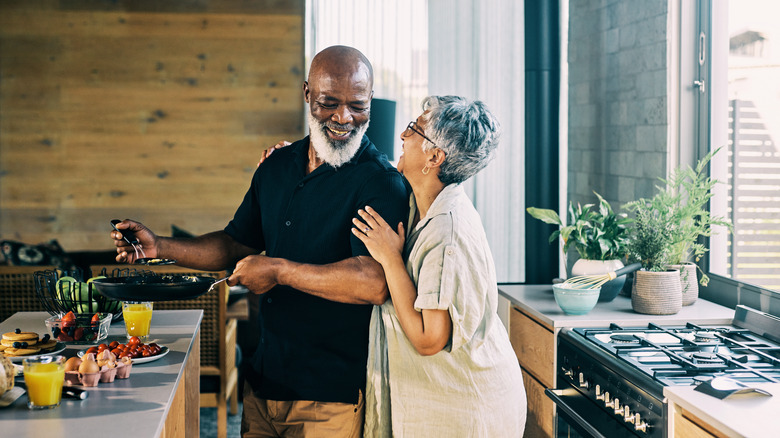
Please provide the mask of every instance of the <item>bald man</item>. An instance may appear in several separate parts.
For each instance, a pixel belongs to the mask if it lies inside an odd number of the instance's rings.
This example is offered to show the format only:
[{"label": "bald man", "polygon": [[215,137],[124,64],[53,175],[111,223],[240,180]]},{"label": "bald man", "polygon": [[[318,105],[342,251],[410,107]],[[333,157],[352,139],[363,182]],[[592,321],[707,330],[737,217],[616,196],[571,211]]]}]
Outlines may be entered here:
[{"label": "bald man", "polygon": [[[372,64],[357,49],[336,45],[320,52],[313,58],[308,79],[303,84],[303,96],[308,108],[309,136],[273,153],[257,169],[245,198],[224,230],[185,240],[157,236],[139,222],[124,220],[116,228],[134,230],[148,257],[177,259],[179,265],[210,270],[236,267],[227,284],[245,286],[254,293],[261,294],[257,325],[259,344],[246,373],[242,427],[243,437],[283,436],[288,437],[362,437],[368,333],[372,305],[381,304],[389,297],[382,269],[359,240],[351,234],[351,220],[360,208],[370,205],[391,223],[406,222],[410,195],[401,176],[364,134],[368,126],[373,80]],[[135,255],[116,230],[112,234],[120,262],[134,262]]]}]

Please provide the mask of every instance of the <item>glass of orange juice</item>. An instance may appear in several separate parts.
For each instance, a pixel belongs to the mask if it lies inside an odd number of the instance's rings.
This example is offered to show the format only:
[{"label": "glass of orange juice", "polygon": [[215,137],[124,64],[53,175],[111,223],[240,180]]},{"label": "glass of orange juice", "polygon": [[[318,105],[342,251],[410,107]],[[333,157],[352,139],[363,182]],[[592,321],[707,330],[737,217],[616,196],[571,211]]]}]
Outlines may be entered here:
[{"label": "glass of orange juice", "polygon": [[150,327],[153,307],[151,302],[123,302],[123,316],[125,324],[127,337],[128,339],[134,336],[138,337],[142,342],[146,342],[150,333]]},{"label": "glass of orange juice", "polygon": [[65,373],[64,369],[65,357],[58,355],[56,356],[43,356],[27,358],[23,359],[23,369],[24,379],[27,389],[29,399],[28,404],[28,409],[48,409],[57,407],[60,404]]}]

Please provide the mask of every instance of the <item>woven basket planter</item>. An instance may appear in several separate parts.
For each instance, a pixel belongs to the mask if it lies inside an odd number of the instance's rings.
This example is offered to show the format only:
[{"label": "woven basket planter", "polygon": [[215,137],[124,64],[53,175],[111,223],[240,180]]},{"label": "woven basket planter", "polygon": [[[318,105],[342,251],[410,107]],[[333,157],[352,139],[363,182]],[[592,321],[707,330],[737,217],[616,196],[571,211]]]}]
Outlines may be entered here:
[{"label": "woven basket planter", "polygon": [[680,274],[681,287],[682,291],[682,306],[688,306],[694,304],[698,298],[699,292],[699,285],[697,275],[697,266],[694,264],[689,262],[679,265],[670,265],[669,268],[679,270]]},{"label": "woven basket planter", "polygon": [[678,313],[682,307],[682,291],[679,271],[675,270],[668,270],[664,272],[655,272],[640,270],[635,273],[631,297],[633,310],[639,313],[657,315],[668,315]]}]

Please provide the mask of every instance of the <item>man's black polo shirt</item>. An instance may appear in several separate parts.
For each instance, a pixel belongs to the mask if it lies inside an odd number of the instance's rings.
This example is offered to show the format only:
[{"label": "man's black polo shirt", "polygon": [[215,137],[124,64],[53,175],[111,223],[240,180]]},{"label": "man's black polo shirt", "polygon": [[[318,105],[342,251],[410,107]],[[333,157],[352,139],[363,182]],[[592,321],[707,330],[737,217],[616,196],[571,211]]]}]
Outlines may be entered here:
[{"label": "man's black polo shirt", "polygon": [[[336,169],[325,163],[307,176],[309,137],[273,153],[256,171],[249,190],[225,232],[239,242],[275,257],[308,264],[326,264],[369,253],[361,241],[351,234],[352,218],[357,217],[357,210],[369,205],[382,215],[392,227],[408,218],[408,193],[403,178],[364,135],[360,148],[351,161]],[[369,324],[372,306],[337,303],[310,295],[288,287],[277,286],[261,297],[259,324],[259,344],[252,360],[254,371],[247,377],[259,397],[274,400],[305,400],[358,403],[358,390],[365,387]]]}]

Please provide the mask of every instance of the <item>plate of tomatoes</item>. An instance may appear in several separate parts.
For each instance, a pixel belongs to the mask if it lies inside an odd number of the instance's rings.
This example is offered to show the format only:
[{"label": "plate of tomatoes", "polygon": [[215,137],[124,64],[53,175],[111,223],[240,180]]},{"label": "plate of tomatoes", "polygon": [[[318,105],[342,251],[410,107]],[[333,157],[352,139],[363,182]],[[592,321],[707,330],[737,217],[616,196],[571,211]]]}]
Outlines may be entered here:
[{"label": "plate of tomatoes", "polygon": [[117,358],[130,357],[134,364],[141,364],[157,360],[165,356],[169,351],[168,347],[162,346],[155,343],[146,344],[140,341],[138,337],[132,336],[125,344],[118,341],[113,341],[108,344],[103,343],[78,352],[77,355],[81,358],[84,354],[93,353],[96,355],[107,349],[111,351]]}]

